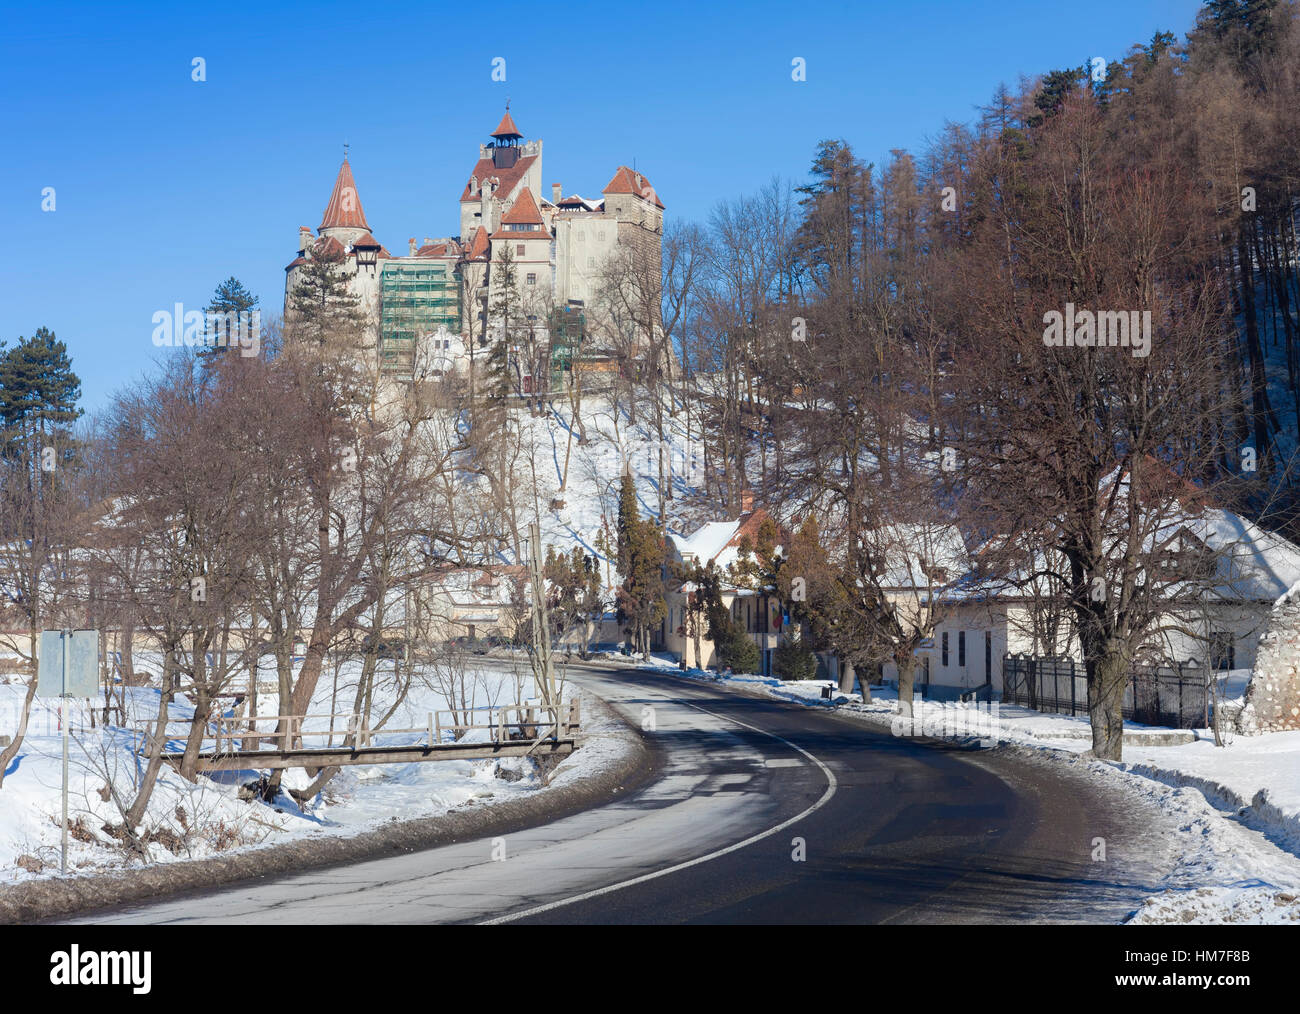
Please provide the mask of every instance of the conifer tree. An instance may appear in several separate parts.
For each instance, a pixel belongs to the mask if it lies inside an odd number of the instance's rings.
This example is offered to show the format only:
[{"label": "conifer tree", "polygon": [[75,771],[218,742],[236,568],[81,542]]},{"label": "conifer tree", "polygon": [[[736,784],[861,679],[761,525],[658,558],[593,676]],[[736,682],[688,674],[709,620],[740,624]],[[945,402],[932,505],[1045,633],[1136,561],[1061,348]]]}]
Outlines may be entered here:
[{"label": "conifer tree", "polygon": [[[259,307],[259,298],[253,294],[236,277],[232,276],[217,286],[208,304],[204,309],[207,316],[221,315],[236,323],[240,321],[240,314],[250,314]],[[227,351],[237,346],[236,342],[231,341],[224,347],[205,344],[199,349],[199,355],[209,362],[216,353]]]},{"label": "conifer tree", "polygon": [[298,282],[290,294],[286,324],[291,336],[305,343],[315,343],[321,349],[342,342],[350,342],[356,348],[362,344],[366,323],[359,297],[352,293],[342,270],[344,260],[341,254],[322,253],[310,258],[302,269]]},{"label": "conifer tree", "polygon": [[618,618],[632,634],[633,651],[648,652],[650,627],[662,620],[666,612],[663,584],[664,542],[662,531],[652,519],[640,519],[631,475],[625,472],[621,483],[617,535],[618,568],[624,582],[618,590]]}]

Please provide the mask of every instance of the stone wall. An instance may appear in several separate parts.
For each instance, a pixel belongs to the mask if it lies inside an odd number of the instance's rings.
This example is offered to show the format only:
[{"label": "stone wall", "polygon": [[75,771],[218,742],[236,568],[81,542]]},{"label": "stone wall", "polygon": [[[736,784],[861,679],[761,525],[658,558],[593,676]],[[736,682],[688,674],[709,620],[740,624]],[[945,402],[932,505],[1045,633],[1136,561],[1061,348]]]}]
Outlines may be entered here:
[{"label": "stone wall", "polygon": [[1266,630],[1261,637],[1250,682],[1246,691],[1244,705],[1237,721],[1238,731],[1245,735],[1256,735],[1268,732],[1300,729],[1300,586],[1295,586],[1280,600],[1269,615]]}]

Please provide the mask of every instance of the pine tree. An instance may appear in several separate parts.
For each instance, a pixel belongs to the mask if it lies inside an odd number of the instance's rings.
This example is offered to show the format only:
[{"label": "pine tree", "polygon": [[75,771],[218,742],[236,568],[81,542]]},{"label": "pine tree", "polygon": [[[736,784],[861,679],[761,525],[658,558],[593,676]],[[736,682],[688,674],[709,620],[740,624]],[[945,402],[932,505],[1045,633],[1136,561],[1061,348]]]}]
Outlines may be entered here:
[{"label": "pine tree", "polygon": [[653,520],[640,518],[636,503],[634,486],[630,474],[625,473],[621,484],[618,523],[618,568],[624,580],[618,591],[618,618],[631,632],[635,652],[647,652],[649,645],[649,629],[664,618],[667,609],[663,584],[663,568],[665,557],[665,545],[662,531]]},{"label": "pine tree", "polygon": [[[236,277],[232,276],[217,286],[208,304],[204,309],[207,315],[234,316],[227,319],[239,324],[241,314],[250,314],[259,307],[259,298],[252,294]],[[216,354],[236,347],[237,342],[230,342],[225,348],[204,344],[199,351],[199,355],[207,362]]]},{"label": "pine tree", "polygon": [[495,291],[490,308],[489,321],[496,331],[487,362],[485,384],[487,396],[491,398],[507,398],[516,388],[510,372],[511,366],[509,351],[519,325],[521,312],[517,287],[517,274],[510,246],[504,245],[498,260],[492,263],[493,276],[492,287]]},{"label": "pine tree", "polygon": [[290,294],[286,325],[289,336],[306,343],[314,343],[322,351],[328,346],[343,343],[361,347],[365,336],[366,318],[362,310],[359,297],[352,292],[342,270],[344,259],[340,253],[317,255],[309,259],[301,271],[298,282]]},{"label": "pine tree", "polygon": [[0,358],[0,420],[3,424],[4,453],[9,457],[30,455],[32,461],[47,446],[58,445],[66,449],[70,443],[70,426],[83,412],[76,405],[81,393],[80,380],[73,371],[65,343],[46,327],[40,327],[32,338],[20,338],[17,345],[4,350]]}]

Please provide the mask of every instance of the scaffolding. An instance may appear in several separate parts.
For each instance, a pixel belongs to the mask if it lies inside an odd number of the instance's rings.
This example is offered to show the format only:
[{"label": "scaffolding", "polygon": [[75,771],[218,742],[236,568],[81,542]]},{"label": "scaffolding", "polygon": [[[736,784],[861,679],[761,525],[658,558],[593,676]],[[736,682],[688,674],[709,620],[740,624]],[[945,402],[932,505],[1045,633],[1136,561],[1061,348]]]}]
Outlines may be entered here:
[{"label": "scaffolding", "polygon": [[581,306],[566,306],[555,309],[552,314],[549,327],[551,342],[550,364],[551,378],[551,390],[564,390],[570,384],[574,360],[579,356],[586,329],[585,312]]},{"label": "scaffolding", "polygon": [[450,264],[437,262],[420,264],[391,260],[384,263],[381,276],[380,364],[384,371],[410,377],[413,373],[417,340],[444,326],[455,334],[460,325],[460,306],[459,279]]}]

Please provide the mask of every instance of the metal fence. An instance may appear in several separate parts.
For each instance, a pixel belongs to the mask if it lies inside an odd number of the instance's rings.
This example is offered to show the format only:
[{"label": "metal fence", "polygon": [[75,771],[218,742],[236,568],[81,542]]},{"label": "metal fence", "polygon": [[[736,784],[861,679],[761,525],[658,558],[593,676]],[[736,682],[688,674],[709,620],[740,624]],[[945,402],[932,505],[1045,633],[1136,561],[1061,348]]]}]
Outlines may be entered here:
[{"label": "metal fence", "polygon": [[[1142,724],[1184,729],[1208,727],[1210,711],[1210,675],[1202,662],[1193,659],[1180,663],[1131,667],[1122,703],[1122,717]],[[1088,712],[1086,668],[1082,662],[1067,658],[1037,658],[1027,655],[1006,655],[1003,660],[1003,703],[1023,706],[1042,712],[1085,716]]]}]

